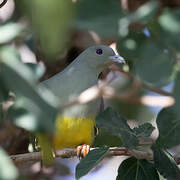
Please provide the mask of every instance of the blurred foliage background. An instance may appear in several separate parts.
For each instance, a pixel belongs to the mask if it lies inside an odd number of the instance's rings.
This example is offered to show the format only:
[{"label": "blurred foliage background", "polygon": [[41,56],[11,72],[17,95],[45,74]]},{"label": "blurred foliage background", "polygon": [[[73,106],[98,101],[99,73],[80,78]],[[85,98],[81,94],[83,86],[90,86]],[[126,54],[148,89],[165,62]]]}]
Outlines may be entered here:
[{"label": "blurred foliage background", "polygon": [[[164,179],[176,179],[180,177],[178,168],[163,149],[172,148],[179,146],[180,126],[180,117],[179,113],[180,101],[180,11],[180,1],[174,0],[85,0],[1,0],[0,11],[0,145],[0,179],[10,180],[15,179],[51,179],[57,176],[71,174],[65,165],[61,165],[54,173],[38,174],[34,167],[34,163],[15,166],[7,155],[26,153],[32,150],[32,142],[30,136],[31,132],[47,132],[51,134],[54,129],[54,121],[59,108],[53,94],[49,90],[44,94],[38,91],[37,84],[41,81],[47,79],[62,70],[78,56],[83,50],[92,45],[97,44],[109,45],[127,60],[127,64],[122,68],[112,66],[99,76],[100,82],[104,80],[109,81],[112,87],[123,96],[119,100],[112,98],[103,100],[106,108],[110,106],[115,110],[109,109],[97,118],[97,125],[101,126],[99,135],[95,139],[94,146],[125,146],[129,148],[137,148],[137,137],[145,137],[158,138],[152,149],[156,157],[154,165],[145,160],[138,161],[134,158],[130,158],[119,166],[117,179],[122,179],[121,174],[126,174],[129,166],[134,163],[133,171],[129,175],[129,179],[133,178],[139,163],[146,169],[143,175],[143,168],[139,170],[138,178],[149,175],[149,179],[159,179],[157,172],[164,175]],[[157,122],[156,132],[151,135],[153,129],[151,125],[140,126],[140,131],[133,127],[150,121],[155,127]],[[176,103],[172,106],[172,99],[162,99],[162,95],[166,97],[172,95]],[[166,86],[171,94],[161,91]],[[107,149],[103,150],[104,154],[98,154],[101,158],[105,156]],[[109,117],[112,121],[113,128],[107,122]],[[167,168],[158,164],[166,161]],[[151,95],[148,100],[142,100],[146,95]],[[180,153],[179,148],[175,148],[176,154]],[[170,171],[167,167],[173,165]],[[164,107],[159,114],[156,113]]]}]

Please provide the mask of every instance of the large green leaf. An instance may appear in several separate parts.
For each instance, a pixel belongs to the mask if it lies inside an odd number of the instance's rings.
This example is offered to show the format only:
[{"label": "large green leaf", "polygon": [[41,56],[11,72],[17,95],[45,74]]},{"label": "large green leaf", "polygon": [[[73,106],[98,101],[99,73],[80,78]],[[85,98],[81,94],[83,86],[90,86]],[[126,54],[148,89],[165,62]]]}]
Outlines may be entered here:
[{"label": "large green leaf", "polygon": [[18,174],[18,172],[16,168],[13,164],[11,160],[10,160],[8,156],[1,147],[0,150],[0,180],[15,180],[17,178]]},{"label": "large green leaf", "polygon": [[170,155],[169,153],[164,150],[159,148],[155,145],[154,146],[153,144],[152,149],[154,153],[154,164],[157,169],[160,173],[162,175],[168,180],[176,180],[180,179],[180,171],[174,160]]},{"label": "large green leaf", "polygon": [[62,49],[65,45],[66,42],[69,38],[67,31],[68,32],[69,27],[72,22],[72,17],[73,13],[72,2],[71,0],[60,0],[62,1],[56,0],[30,0],[32,1],[26,0],[25,2],[25,6],[27,10],[29,19],[33,22],[32,23],[33,29],[36,35],[37,36],[33,36],[40,42],[41,51],[42,50],[44,54],[51,58],[58,54]]},{"label": "large green leaf", "polygon": [[112,135],[114,135],[119,137],[122,139],[124,146],[128,147],[129,148],[135,148],[138,143],[138,141],[134,133],[127,123],[126,119],[118,114],[118,113],[111,108],[107,108],[104,112],[100,113],[96,119],[97,126],[103,128]]},{"label": "large green leaf", "polygon": [[118,33],[118,21],[121,16],[122,18],[123,13],[122,11],[120,2],[115,0],[116,1],[108,0],[97,0],[99,1],[94,0],[88,1],[80,0],[78,1],[77,2],[77,8],[78,12],[77,16],[76,27],[81,29],[92,30],[98,33],[99,34],[106,36],[110,36],[117,35]]},{"label": "large green leaf", "polygon": [[118,171],[118,175],[116,179],[117,180],[159,180],[159,177],[157,172],[153,164],[149,162],[146,160],[139,160],[133,157],[132,157],[123,161],[119,167]]},{"label": "large green leaf", "polygon": [[168,107],[170,108],[165,108],[160,111],[157,117],[157,124],[159,132],[159,136],[157,140],[158,144],[163,147],[165,148],[169,148],[180,144],[180,117],[179,117],[177,112],[176,111],[173,107]]},{"label": "large green leaf", "polygon": [[[34,123],[36,123],[36,127],[39,127],[39,122],[41,122],[42,128],[45,132],[46,131],[52,132],[54,129],[54,122],[56,118],[57,112],[57,103],[53,95],[48,91],[40,92],[36,87],[37,78],[33,72],[33,71],[20,61],[14,49],[7,47],[6,47],[1,50],[1,59],[2,57],[1,66],[1,70],[3,80],[6,84],[6,86],[16,94],[17,98],[22,97],[24,106],[24,108],[30,112],[39,120]],[[36,128],[38,129],[31,129],[37,131],[40,129]],[[27,121],[31,119],[26,120]],[[24,127],[23,124],[22,127]],[[45,123],[42,122],[47,122]]]},{"label": "large green leaf", "polygon": [[109,151],[109,148],[107,147],[101,147],[103,148],[95,149],[93,150],[88,153],[86,157],[82,159],[78,165],[76,167],[76,179],[80,179],[81,177],[85,175],[92,169],[106,156]]}]

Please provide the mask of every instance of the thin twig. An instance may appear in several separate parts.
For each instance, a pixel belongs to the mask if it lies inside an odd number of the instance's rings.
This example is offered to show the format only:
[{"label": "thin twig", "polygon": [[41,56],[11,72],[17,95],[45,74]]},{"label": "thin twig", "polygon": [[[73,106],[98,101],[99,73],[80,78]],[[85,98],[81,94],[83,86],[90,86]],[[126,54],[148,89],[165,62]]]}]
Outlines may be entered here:
[{"label": "thin twig", "polygon": [[0,5],[0,9],[1,8],[6,4],[8,0],[4,0]]},{"label": "thin twig", "polygon": [[[130,149],[123,147],[111,147],[109,152],[107,155],[108,157],[115,156],[130,156],[135,157],[138,159],[145,159],[149,161],[152,161],[153,159],[153,154],[149,152],[142,151],[131,149]],[[31,153],[21,154],[15,155],[11,155],[10,157],[14,162],[16,164],[21,163],[25,163],[29,161],[38,161],[42,160],[41,153],[39,152],[35,152]],[[77,152],[76,149],[65,149],[61,150],[56,150],[56,158],[60,158],[58,157],[65,158],[71,158],[77,156]],[[180,158],[178,157],[174,157],[175,160],[177,164],[180,164]],[[89,149],[92,150],[96,148],[94,148]]]},{"label": "thin twig", "polygon": [[[143,105],[152,106],[161,106],[166,107],[170,106],[174,104],[174,99],[172,96],[168,96],[163,90],[161,94],[163,93],[167,95],[165,97],[154,96],[146,95],[140,96],[136,96],[137,92],[140,88],[142,84],[139,80],[136,80],[136,82],[132,84],[137,84],[129,88],[125,93],[117,92],[117,90],[110,85],[109,82],[104,82],[104,84],[100,87],[97,85],[91,87],[82,92],[75,100],[68,103],[61,107],[61,109],[65,109],[77,104],[84,104],[89,102],[97,98],[104,97],[102,98],[109,99],[117,99],[123,102],[131,104]],[[156,91],[160,92],[160,90],[158,90]]]},{"label": "thin twig", "polygon": [[[151,86],[150,86],[144,82],[140,81],[141,82],[141,86],[146,89],[150,91],[154,92],[158,94],[160,94],[164,96],[172,96],[172,94],[168,92],[161,89],[155,88]],[[126,76],[136,81],[138,79],[130,73],[128,72],[123,71],[120,67],[116,66],[113,66],[112,65],[111,70],[118,71],[122,73]]]},{"label": "thin twig", "polygon": [[[124,147],[113,147],[115,148],[110,148],[110,151],[107,156],[133,156],[138,158],[139,159],[145,159],[152,160],[152,154],[150,154],[146,152],[134,150],[130,150]],[[15,155],[11,155],[10,157],[16,164],[20,163],[24,163],[30,161],[38,161],[42,159],[41,154],[40,152],[34,152],[32,153],[21,154]],[[76,149],[64,149],[62,150],[56,150],[56,158],[60,157],[63,158],[69,158],[77,156],[77,152]],[[95,149],[96,148],[91,148],[91,150]]]}]

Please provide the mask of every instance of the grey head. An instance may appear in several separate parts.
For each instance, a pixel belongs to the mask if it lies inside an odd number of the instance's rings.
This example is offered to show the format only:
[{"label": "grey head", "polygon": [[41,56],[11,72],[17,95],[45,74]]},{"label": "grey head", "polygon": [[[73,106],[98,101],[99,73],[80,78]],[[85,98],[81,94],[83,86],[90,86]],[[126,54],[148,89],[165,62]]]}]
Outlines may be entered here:
[{"label": "grey head", "polygon": [[90,69],[91,68],[96,69],[101,72],[103,69],[113,63],[125,63],[125,60],[120,56],[116,55],[112,48],[108,47],[110,46],[100,45],[95,45],[97,46],[92,46],[88,48],[83,52],[82,52],[78,58],[81,62],[82,63],[86,63]]}]

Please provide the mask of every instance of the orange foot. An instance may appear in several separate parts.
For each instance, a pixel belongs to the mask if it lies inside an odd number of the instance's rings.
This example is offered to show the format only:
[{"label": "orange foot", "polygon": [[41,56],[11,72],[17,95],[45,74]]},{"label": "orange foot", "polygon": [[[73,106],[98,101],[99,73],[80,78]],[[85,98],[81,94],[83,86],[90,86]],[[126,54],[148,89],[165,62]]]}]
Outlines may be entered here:
[{"label": "orange foot", "polygon": [[79,159],[83,158],[88,154],[90,150],[90,146],[86,144],[84,144],[77,147],[77,157],[79,157]]}]

